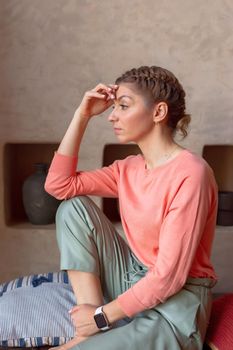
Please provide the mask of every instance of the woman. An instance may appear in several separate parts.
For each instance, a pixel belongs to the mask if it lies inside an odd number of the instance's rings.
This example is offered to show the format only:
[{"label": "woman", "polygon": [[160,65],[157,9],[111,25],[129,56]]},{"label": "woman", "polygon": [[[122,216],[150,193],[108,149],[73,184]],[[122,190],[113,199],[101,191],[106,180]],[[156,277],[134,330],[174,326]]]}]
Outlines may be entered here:
[{"label": "woman", "polygon": [[[185,92],[175,76],[167,70],[156,66],[149,67],[145,66],[128,71],[116,80],[115,85],[98,84],[93,90],[86,92],[62,141],[51,165],[45,187],[48,192],[59,199],[67,199],[61,205],[57,214],[57,234],[61,257],[61,269],[67,270],[78,304],[70,311],[76,330],[76,337],[63,347],[86,350],[101,349],[127,349],[140,350],[144,348],[150,350],[202,349],[203,343],[211,309],[211,289],[216,281],[216,275],[210,261],[211,248],[215,228],[217,204],[217,189],[212,170],[202,158],[177,144],[174,140],[175,133],[180,130],[185,137],[190,117],[185,112]],[[92,117],[106,111],[110,106],[114,107],[107,119],[113,124],[114,131],[121,143],[135,142],[139,147],[143,155],[130,156],[123,160],[116,161],[108,167],[86,172],[76,171],[79,148],[85,130]],[[86,195],[119,197],[121,219],[126,239],[122,239],[113,226],[96,205]]]}]

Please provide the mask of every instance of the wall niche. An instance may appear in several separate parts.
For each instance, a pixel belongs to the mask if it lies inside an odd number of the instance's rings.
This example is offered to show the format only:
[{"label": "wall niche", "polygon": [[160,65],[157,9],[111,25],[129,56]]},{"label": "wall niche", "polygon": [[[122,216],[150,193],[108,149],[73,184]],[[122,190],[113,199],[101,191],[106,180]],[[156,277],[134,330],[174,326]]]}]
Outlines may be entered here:
[{"label": "wall niche", "polygon": [[[18,225],[24,223],[28,223],[28,219],[24,210],[22,198],[22,186],[25,179],[35,171],[34,164],[37,163],[45,163],[50,164],[54,154],[54,152],[58,147],[59,143],[8,143],[4,145],[3,155],[4,183],[4,197],[5,219],[6,226]],[[28,227],[32,227],[31,223]]]},{"label": "wall niche", "polygon": [[[136,155],[142,152],[140,151],[139,147],[135,144],[107,144],[104,146],[103,155],[103,166],[108,166],[114,162],[116,160],[124,159],[125,158],[130,155]],[[102,201],[102,207],[103,211],[110,221],[114,222],[118,222],[120,221],[120,217],[118,207],[118,199],[116,198],[103,198]]]},{"label": "wall niche", "polygon": [[203,157],[209,164],[213,170],[215,175],[216,180],[220,191],[233,191],[233,145],[205,145],[203,148]]},{"label": "wall niche", "polygon": [[217,225],[222,226],[233,226],[233,145],[206,145],[203,149],[203,157],[210,165],[213,169],[218,186],[218,206],[217,221]]}]

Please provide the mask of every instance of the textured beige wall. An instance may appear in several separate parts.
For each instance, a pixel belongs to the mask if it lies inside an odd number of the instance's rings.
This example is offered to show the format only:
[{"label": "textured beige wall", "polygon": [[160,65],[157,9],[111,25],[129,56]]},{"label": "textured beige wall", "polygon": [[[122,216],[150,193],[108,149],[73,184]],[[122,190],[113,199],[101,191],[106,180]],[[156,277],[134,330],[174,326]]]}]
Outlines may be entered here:
[{"label": "textured beige wall", "polygon": [[[187,106],[193,117],[190,134],[183,144],[201,154],[204,144],[233,144],[233,101],[232,97],[233,85],[232,57],[233,53],[233,2],[229,0],[177,0],[171,1],[145,0],[116,0],[45,0],[40,1],[22,0],[0,1],[0,114],[1,120],[0,135],[1,149],[0,160],[2,160],[3,145],[7,142],[59,142],[85,90],[91,88],[99,82],[111,82],[126,69],[141,65],[161,65],[173,71],[181,81],[187,93]],[[0,179],[0,280],[7,279],[18,275],[58,268],[58,252],[56,247],[54,229],[23,227],[6,227],[3,218],[3,177],[1,172]],[[86,169],[100,166],[103,144],[116,141],[105,114],[102,118],[95,118],[87,130],[80,154],[80,166]],[[218,251],[215,247],[215,258],[217,265],[221,265],[220,274],[227,278],[226,259],[222,248],[222,260],[218,262]],[[233,246],[233,231],[230,227],[226,239],[227,247]]]}]

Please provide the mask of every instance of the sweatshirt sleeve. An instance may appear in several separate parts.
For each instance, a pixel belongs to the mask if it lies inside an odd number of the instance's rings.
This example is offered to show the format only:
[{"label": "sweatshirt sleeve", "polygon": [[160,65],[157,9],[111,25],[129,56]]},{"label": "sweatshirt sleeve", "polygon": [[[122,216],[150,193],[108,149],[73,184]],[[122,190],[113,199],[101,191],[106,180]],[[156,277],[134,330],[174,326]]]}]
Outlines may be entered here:
[{"label": "sweatshirt sleeve", "polygon": [[204,232],[213,236],[215,226],[217,205],[216,193],[216,184],[207,173],[203,174],[195,174],[184,179],[181,186],[177,191],[165,216],[160,230],[159,247],[159,252],[154,266],[150,268],[145,276],[125,292],[117,297],[118,302],[123,311],[130,317],[139,312],[154,307],[168,298],[180,290],[185,283],[194,260],[197,249]]},{"label": "sweatshirt sleeve", "polygon": [[58,199],[68,199],[80,195],[95,195],[109,197],[118,197],[118,191],[116,177],[117,179],[117,161],[110,166],[95,170],[83,172],[76,170],[77,166],[78,158],[55,153],[53,160],[49,169],[45,184],[45,190],[50,194]]}]

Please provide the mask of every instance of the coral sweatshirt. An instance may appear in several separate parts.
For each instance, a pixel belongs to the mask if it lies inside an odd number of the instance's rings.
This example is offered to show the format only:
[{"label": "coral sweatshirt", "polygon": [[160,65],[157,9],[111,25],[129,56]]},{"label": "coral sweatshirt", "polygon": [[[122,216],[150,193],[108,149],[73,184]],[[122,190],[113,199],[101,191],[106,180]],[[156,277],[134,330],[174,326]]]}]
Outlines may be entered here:
[{"label": "coral sweatshirt", "polygon": [[46,181],[45,188],[47,192],[59,199],[67,199],[79,195],[94,195],[106,197],[119,197],[120,212],[122,224],[129,246],[138,259],[148,267],[146,275],[124,293],[118,296],[117,300],[123,311],[130,317],[137,313],[163,302],[182,288],[188,277],[205,277],[217,279],[210,260],[211,248],[215,231],[217,207],[217,185],[211,168],[203,158],[187,149],[183,149],[177,156],[166,163],[151,170],[146,169],[145,161],[142,155],[130,156],[122,160],[115,161],[112,165],[92,171],[77,171],[77,157],[72,157],[55,153]]}]

